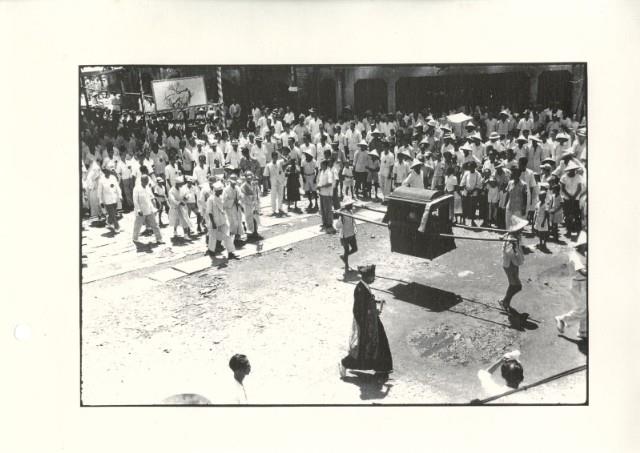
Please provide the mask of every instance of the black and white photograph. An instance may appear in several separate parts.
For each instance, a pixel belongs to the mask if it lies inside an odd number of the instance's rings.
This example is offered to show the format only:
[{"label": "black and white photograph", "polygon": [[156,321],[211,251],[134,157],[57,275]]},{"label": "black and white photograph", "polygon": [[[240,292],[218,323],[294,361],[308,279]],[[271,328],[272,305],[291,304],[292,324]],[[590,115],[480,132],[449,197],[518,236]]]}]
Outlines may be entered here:
[{"label": "black and white photograph", "polygon": [[80,309],[80,405],[98,406],[588,405],[588,119],[586,62],[236,65],[220,64],[118,64],[98,61],[78,66],[78,165]]}]

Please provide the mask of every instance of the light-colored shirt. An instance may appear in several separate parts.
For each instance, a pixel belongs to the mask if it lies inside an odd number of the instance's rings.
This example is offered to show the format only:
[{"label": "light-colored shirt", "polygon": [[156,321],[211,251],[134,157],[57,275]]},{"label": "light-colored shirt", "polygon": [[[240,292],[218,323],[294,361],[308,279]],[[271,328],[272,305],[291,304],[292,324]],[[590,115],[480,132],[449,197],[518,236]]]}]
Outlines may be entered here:
[{"label": "light-colored shirt", "polygon": [[272,185],[283,185],[285,180],[283,168],[283,160],[277,160],[276,163],[270,162],[266,165],[264,175],[266,177],[268,177]]},{"label": "light-colored shirt", "polygon": [[109,174],[109,177],[105,177],[101,178],[98,188],[98,195],[100,203],[109,204],[114,204],[118,202],[121,198],[121,193],[118,180],[115,176]]},{"label": "light-colored shirt", "polygon": [[[319,172],[318,179],[319,194],[322,196],[330,196],[333,194],[334,172],[329,168],[325,169],[327,170],[322,170]],[[330,184],[326,187],[321,187],[326,184]]]},{"label": "light-colored shirt", "polygon": [[336,227],[340,232],[340,238],[348,238],[354,236],[357,232],[357,228],[354,219],[348,216],[340,215],[336,223]]},{"label": "light-colored shirt", "polygon": [[415,171],[411,170],[408,177],[403,181],[402,185],[415,188],[420,188],[424,189],[424,180],[422,172],[416,173]]},{"label": "light-colored shirt", "polygon": [[196,180],[198,185],[202,186],[206,184],[208,181],[208,173],[209,169],[206,165],[202,167],[199,165],[194,168],[193,175]]},{"label": "light-colored shirt", "polygon": [[148,184],[145,188],[144,186],[141,185],[134,187],[133,194],[134,209],[136,214],[142,212],[143,216],[154,214],[156,210],[154,205],[152,201],[153,199],[153,195]]}]

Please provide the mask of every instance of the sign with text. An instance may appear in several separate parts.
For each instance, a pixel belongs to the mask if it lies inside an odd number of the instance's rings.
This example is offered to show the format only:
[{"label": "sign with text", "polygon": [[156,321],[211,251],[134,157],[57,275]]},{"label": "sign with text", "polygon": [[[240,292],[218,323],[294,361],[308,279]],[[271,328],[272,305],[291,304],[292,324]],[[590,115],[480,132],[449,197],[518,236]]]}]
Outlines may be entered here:
[{"label": "sign with text", "polygon": [[152,81],[152,87],[157,110],[158,111],[182,109],[196,106],[205,105],[207,102],[206,90],[203,76],[194,77],[159,80]]}]

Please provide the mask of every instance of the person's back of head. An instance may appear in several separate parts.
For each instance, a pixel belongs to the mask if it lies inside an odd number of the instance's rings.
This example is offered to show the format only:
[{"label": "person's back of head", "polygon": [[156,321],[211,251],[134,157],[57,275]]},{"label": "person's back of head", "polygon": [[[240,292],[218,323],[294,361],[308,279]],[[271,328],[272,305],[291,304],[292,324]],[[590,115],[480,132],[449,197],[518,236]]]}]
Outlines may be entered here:
[{"label": "person's back of head", "polygon": [[501,367],[501,375],[505,380],[508,386],[515,389],[519,386],[523,379],[523,368],[519,361],[513,359],[509,359],[504,361]]}]

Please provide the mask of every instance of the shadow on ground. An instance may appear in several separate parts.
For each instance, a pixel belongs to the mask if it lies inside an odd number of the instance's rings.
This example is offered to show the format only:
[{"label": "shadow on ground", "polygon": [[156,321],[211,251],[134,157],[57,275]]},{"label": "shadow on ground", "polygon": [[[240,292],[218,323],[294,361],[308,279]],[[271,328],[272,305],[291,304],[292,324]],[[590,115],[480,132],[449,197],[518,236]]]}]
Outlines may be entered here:
[{"label": "shadow on ground", "polygon": [[380,377],[372,374],[356,371],[352,371],[353,376],[347,376],[341,379],[345,382],[358,386],[360,389],[360,400],[380,400],[385,398],[388,394],[393,385],[380,379]]}]

